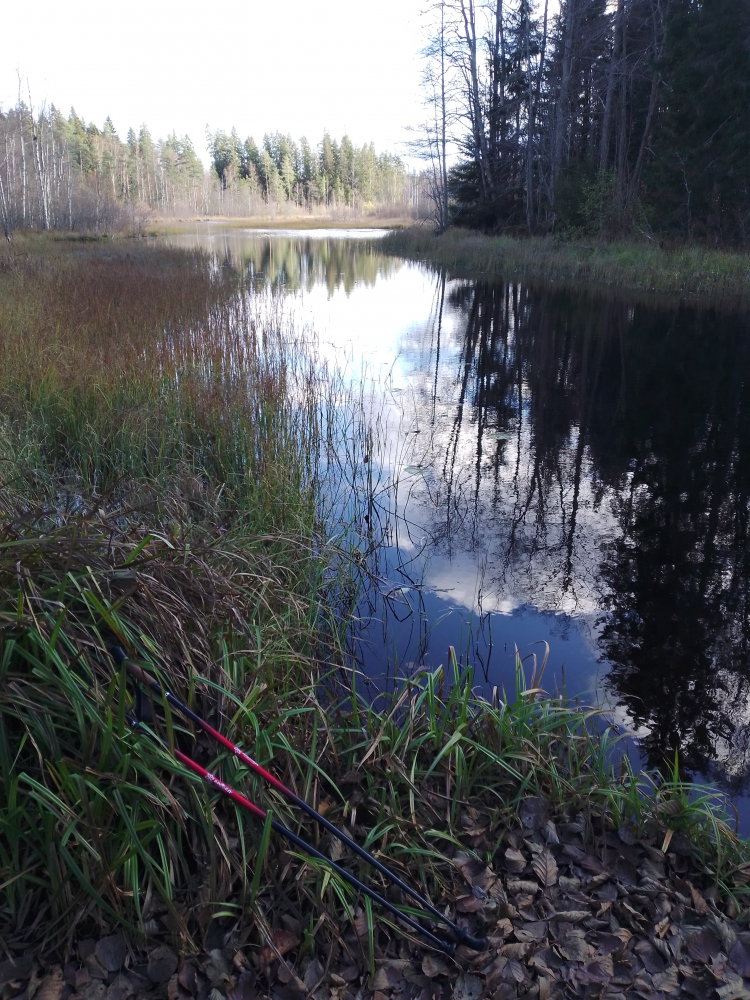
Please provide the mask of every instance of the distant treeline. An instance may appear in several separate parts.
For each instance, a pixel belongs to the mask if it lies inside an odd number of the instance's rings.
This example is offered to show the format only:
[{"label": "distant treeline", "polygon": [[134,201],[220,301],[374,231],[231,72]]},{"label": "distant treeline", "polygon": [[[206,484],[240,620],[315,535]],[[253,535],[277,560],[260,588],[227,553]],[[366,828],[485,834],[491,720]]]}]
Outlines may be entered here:
[{"label": "distant treeline", "polygon": [[[419,148],[429,162],[432,193],[440,225],[453,218],[491,230],[614,234],[635,230],[683,239],[744,245],[750,244],[750,0],[560,0],[434,0],[425,67],[427,118]],[[451,173],[451,149],[462,162]]]},{"label": "distant treeline", "polygon": [[163,140],[154,140],[144,124],[138,132],[131,128],[123,142],[109,117],[101,129],[72,110],[66,118],[54,105],[37,109],[20,101],[12,110],[0,111],[0,211],[6,234],[17,228],[61,229],[106,232],[121,228],[140,230],[151,215],[193,216],[265,214],[293,209],[404,213],[419,201],[419,178],[409,173],[398,157],[376,153],[372,144],[356,149],[346,135],[339,143],[325,135],[317,147],[281,135],[265,136],[260,149],[251,138],[241,142],[234,130],[228,134],[219,131],[208,137],[212,163],[206,170],[189,137],[173,134]]},{"label": "distant treeline", "polygon": [[229,133],[219,131],[206,137],[215,175],[221,180],[221,192],[224,199],[231,199],[234,192],[252,195],[260,194],[266,203],[292,202],[299,207],[313,208],[317,206],[337,207],[348,206],[367,210],[379,206],[395,206],[413,199],[413,181],[400,158],[388,153],[377,154],[372,143],[356,148],[346,134],[339,143],[325,132],[321,141],[314,146],[304,137],[297,144],[290,135],[265,135],[259,147],[251,137],[242,141],[234,129]]}]

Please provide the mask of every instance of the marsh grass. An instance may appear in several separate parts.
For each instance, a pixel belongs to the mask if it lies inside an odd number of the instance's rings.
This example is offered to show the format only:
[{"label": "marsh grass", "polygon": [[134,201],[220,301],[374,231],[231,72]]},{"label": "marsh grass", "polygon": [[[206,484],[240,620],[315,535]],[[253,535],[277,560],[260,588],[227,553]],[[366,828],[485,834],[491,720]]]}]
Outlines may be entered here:
[{"label": "marsh grass", "polygon": [[[639,836],[688,837],[699,863],[727,900],[743,896],[748,875],[746,846],[735,838],[715,801],[672,776],[651,778],[612,766],[611,735],[595,714],[545,695],[537,669],[528,681],[519,660],[514,690],[485,701],[453,657],[444,669],[417,674],[372,704],[362,677],[349,668],[342,635],[363,573],[361,551],[350,552],[346,524],[335,534],[324,530],[320,470],[336,436],[368,423],[336,427],[325,378],[270,304],[261,320],[239,279],[199,255],[97,244],[65,246],[40,242],[0,274],[0,309],[3,485],[0,501],[0,932],[3,948],[67,955],[75,939],[123,926],[135,943],[167,933],[183,951],[206,947],[216,926],[250,946],[261,946],[281,920],[300,939],[300,956],[345,939],[364,952],[371,969],[394,930],[325,869],[264,835],[264,829],[184,771],[165,749],[126,726],[134,695],[109,655],[115,641],[148,666],[182,699],[442,906],[456,897],[457,851],[490,861],[517,820],[519,800],[539,793],[590,840],[627,822]],[[327,852],[334,846],[242,768],[154,700],[152,726],[168,745],[178,745]],[[337,511],[345,504],[345,477],[338,481]],[[357,874],[379,883],[347,857]]]},{"label": "marsh grass", "polygon": [[426,227],[413,227],[388,235],[379,245],[383,251],[421,259],[445,267],[457,276],[493,276],[506,279],[538,280],[566,285],[604,287],[613,294],[655,293],[689,299],[724,299],[746,301],[750,294],[750,254],[693,247],[663,249],[653,241],[631,242],[566,241],[540,237],[525,239],[502,236],[488,236],[454,227],[439,236]]}]

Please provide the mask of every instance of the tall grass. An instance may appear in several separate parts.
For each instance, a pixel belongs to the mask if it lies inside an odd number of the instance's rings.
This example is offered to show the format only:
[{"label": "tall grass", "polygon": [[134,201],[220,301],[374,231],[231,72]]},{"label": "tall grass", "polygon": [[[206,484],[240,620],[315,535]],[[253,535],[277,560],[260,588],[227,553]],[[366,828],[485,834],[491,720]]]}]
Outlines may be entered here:
[{"label": "tall grass", "polygon": [[539,237],[523,239],[506,236],[489,236],[455,227],[438,236],[426,227],[411,227],[388,235],[379,245],[385,251],[426,260],[445,267],[458,276],[490,275],[506,279],[540,280],[578,286],[585,284],[607,288],[609,292],[619,294],[657,293],[691,299],[704,298],[715,299],[726,298],[746,301],[750,294],[750,257],[747,253],[717,250],[700,247],[660,247],[655,241],[629,242],[602,242],[592,239],[566,241]]},{"label": "tall grass", "polygon": [[0,399],[8,435],[23,454],[14,471],[33,474],[37,491],[42,479],[75,491],[105,493],[127,482],[176,476],[185,489],[189,475],[197,495],[220,487],[224,509],[262,511],[265,526],[287,527],[300,517],[309,519],[314,446],[319,437],[316,377],[310,352],[292,339],[281,313],[267,308],[261,323],[255,301],[232,270],[212,267],[202,254],[146,247],[133,250],[121,245],[75,244],[67,255],[55,245],[40,252],[32,241],[32,252],[20,256],[3,276],[0,303]]}]

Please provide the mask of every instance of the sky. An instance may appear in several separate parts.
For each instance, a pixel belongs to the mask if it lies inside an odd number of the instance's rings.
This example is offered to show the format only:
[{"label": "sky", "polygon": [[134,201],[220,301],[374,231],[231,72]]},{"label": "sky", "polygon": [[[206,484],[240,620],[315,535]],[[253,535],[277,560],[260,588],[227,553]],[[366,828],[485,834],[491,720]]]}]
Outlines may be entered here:
[{"label": "sky", "polygon": [[233,4],[189,0],[134,0],[124,5],[105,0],[38,0],[32,3],[6,4],[3,16],[3,57],[0,61],[0,105],[6,109],[17,101],[19,72],[26,101],[28,80],[34,104],[54,103],[66,113],[74,106],[79,115],[101,127],[108,114],[122,138],[145,122],[156,139],[173,131],[191,136],[197,152],[206,161],[205,130],[236,127],[242,138],[276,130],[317,142],[326,128],[336,138],[347,132],[356,144],[373,141],[377,149],[405,153],[406,127],[420,121],[420,14],[427,0],[248,0]]}]

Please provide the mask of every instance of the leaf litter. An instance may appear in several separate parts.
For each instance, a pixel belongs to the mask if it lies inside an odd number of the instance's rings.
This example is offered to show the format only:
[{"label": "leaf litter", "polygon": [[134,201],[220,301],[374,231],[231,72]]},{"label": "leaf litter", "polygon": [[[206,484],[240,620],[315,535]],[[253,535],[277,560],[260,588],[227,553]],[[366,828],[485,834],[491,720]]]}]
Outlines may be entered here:
[{"label": "leaf litter", "polygon": [[[719,901],[696,854],[661,852],[654,837],[639,839],[629,829],[603,830],[584,843],[585,825],[548,819],[546,803],[536,802],[519,811],[523,829],[497,828],[474,809],[468,835],[472,848],[457,849],[452,858],[453,884],[439,904],[455,911],[470,933],[487,936],[487,949],[480,954],[460,945],[451,959],[394,932],[384,922],[374,923],[370,953],[368,922],[359,910],[347,926],[337,928],[326,948],[318,948],[315,936],[284,912],[266,914],[272,926],[262,947],[235,938],[230,926],[216,937],[222,921],[211,922],[201,953],[190,955],[177,934],[160,934],[153,920],[151,942],[127,940],[120,931],[78,941],[75,954],[62,966],[57,955],[48,963],[21,955],[0,964],[0,1000],[334,1000],[502,1000],[565,997],[658,1000],[750,1000],[750,931],[746,930],[748,912]],[[480,845],[470,831],[485,830]]]}]

